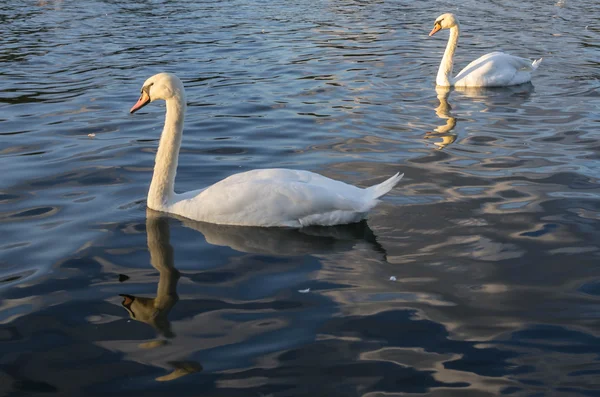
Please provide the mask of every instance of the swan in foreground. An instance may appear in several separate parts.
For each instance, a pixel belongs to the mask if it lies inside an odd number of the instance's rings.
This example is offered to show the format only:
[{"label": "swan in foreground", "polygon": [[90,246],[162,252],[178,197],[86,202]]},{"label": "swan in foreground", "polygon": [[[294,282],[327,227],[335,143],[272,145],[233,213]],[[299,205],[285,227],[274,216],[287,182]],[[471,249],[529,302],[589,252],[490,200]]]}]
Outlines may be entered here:
[{"label": "swan in foreground", "polygon": [[154,171],[147,199],[147,206],[154,210],[170,213],[194,220],[218,224],[248,226],[277,227],[301,227],[313,225],[327,226],[357,222],[365,218],[368,212],[378,203],[378,199],[387,193],[399,182],[403,175],[397,174],[379,184],[364,189],[325,177],[309,171],[285,169],[265,169],[253,170],[232,175],[206,188],[179,194],[174,193],[174,185],[186,109],[186,102],[183,84],[175,74],[159,73],[147,79],[142,88],[140,97],[129,113],[135,112],[151,102],[159,99],[166,100],[166,117],[156,156]]},{"label": "swan in foreground", "polygon": [[459,23],[455,15],[451,13],[446,13],[437,18],[429,35],[430,36],[443,29],[450,29],[450,37],[439,68],[436,80],[437,86],[480,87],[493,87],[510,86],[525,83],[531,81],[531,73],[536,70],[542,60],[541,58],[532,62],[528,59],[514,56],[500,52],[494,52],[484,55],[467,65],[456,77],[452,77],[453,60],[457,45],[460,32]]}]

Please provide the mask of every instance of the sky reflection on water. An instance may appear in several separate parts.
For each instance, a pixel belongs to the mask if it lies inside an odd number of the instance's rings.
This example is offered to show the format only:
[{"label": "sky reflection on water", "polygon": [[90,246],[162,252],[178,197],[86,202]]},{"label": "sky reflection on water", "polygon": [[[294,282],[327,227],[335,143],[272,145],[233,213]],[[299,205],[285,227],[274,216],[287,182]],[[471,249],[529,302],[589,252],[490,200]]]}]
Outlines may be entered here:
[{"label": "sky reflection on water", "polygon": [[[41,0],[28,6],[9,0],[0,13],[6,32],[0,45],[0,168],[0,232],[0,394],[242,396],[376,396],[418,393],[430,396],[543,395],[553,396],[600,395],[598,376],[599,222],[600,31],[595,23],[600,7],[596,1],[522,2],[365,2],[361,1],[271,2],[92,1],[87,3]],[[127,112],[147,77],[164,69],[177,73],[186,86],[189,105],[176,185],[178,191],[197,189],[239,171],[270,166],[308,169],[364,187],[398,171],[406,175],[363,224],[298,231],[224,227],[146,213],[145,200],[165,108],[146,108],[134,119]],[[426,37],[436,16],[448,10],[460,16],[462,33],[456,57],[456,70],[486,52],[497,50],[544,60],[529,85],[493,90],[438,90],[433,84],[447,36]]]}]

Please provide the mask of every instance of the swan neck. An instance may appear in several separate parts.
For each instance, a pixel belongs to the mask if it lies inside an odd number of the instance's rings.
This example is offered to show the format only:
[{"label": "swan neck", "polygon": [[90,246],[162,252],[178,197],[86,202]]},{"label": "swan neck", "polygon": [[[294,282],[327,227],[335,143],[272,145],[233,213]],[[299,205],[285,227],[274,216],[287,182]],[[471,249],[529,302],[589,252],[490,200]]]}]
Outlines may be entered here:
[{"label": "swan neck", "polygon": [[161,136],[156,156],[153,176],[148,195],[147,204],[149,208],[161,211],[165,211],[174,196],[174,185],[182,136],[186,106],[185,99],[182,95],[177,95],[166,100],[166,114],[164,127]]},{"label": "swan neck", "polygon": [[458,40],[460,32],[458,24],[450,29],[450,33],[448,42],[439,68],[436,80],[436,84],[440,86],[449,86],[453,85],[452,77],[453,65],[453,60],[456,49],[458,44]]}]

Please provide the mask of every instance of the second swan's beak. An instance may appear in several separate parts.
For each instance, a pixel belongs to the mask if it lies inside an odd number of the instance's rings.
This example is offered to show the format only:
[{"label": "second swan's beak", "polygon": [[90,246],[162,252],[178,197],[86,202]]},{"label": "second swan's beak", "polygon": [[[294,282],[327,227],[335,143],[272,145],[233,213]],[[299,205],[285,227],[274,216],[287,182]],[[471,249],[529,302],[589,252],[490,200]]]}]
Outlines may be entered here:
[{"label": "second swan's beak", "polygon": [[429,34],[430,38],[432,36],[440,30],[441,30],[441,26],[440,24],[436,24]]},{"label": "second swan's beak", "polygon": [[146,91],[144,90],[136,104],[130,109],[130,113],[132,114],[146,105],[150,102],[150,98]]}]

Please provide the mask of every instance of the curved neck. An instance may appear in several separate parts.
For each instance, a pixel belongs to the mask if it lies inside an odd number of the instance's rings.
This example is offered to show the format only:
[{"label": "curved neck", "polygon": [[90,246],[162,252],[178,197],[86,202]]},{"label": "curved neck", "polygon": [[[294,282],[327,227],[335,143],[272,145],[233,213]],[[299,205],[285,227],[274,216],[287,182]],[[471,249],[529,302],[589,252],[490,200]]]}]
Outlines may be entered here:
[{"label": "curved neck", "polygon": [[178,162],[179,151],[181,143],[184,118],[186,107],[185,98],[179,95],[166,100],[166,114],[164,127],[161,136],[155,162],[153,177],[150,186],[147,200],[147,204],[149,208],[157,210],[163,210],[167,207],[169,200],[173,198],[174,194],[174,183]]},{"label": "curved neck", "polygon": [[456,25],[450,29],[450,33],[448,42],[440,65],[437,76],[436,80],[436,84],[442,86],[452,86],[452,81],[453,59],[457,47],[460,30],[459,26]]}]

